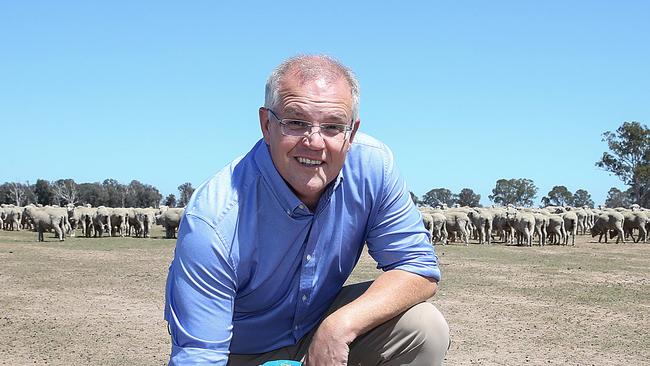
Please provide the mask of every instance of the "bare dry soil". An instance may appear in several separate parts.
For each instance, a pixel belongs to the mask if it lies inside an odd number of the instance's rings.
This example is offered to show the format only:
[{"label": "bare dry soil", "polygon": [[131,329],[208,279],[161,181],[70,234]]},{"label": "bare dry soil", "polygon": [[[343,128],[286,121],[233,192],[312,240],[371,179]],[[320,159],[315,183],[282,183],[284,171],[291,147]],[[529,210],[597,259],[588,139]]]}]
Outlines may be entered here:
[{"label": "bare dry soil", "polygon": [[[438,294],[431,300],[443,313],[450,324],[453,342],[447,356],[448,365],[650,365],[650,244],[600,244],[582,235],[573,246],[517,247],[500,244],[436,246],[443,273],[443,280]],[[35,242],[35,233],[1,231],[0,239],[0,365],[166,365],[170,346],[163,314],[165,276],[173,253],[174,241],[161,239],[163,232],[157,231],[154,239],[118,238],[69,238],[62,244],[47,234],[45,243]],[[349,282],[356,282],[375,278],[379,273],[370,257],[365,253]]]}]

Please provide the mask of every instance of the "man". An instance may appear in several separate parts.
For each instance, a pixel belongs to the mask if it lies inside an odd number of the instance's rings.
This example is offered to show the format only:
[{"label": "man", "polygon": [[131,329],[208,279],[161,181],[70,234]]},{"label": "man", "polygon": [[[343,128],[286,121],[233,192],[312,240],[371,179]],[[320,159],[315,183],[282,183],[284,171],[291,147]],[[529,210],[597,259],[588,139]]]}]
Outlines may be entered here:
[{"label": "man", "polygon": [[[263,137],[248,154],[230,164],[196,190],[186,208],[167,282],[165,315],[172,338],[171,365],[201,364],[256,365],[275,359],[301,360],[308,366],[359,364],[406,365],[441,365],[449,343],[448,325],[436,307],[424,301],[435,294],[440,276],[437,260],[420,216],[386,146],[376,140],[358,132],[360,121],[358,116],[359,86],[351,71],[328,56],[298,56],[285,61],[270,76],[266,86],[265,106],[258,110]],[[364,244],[383,272],[374,282],[342,287],[361,255]]]}]

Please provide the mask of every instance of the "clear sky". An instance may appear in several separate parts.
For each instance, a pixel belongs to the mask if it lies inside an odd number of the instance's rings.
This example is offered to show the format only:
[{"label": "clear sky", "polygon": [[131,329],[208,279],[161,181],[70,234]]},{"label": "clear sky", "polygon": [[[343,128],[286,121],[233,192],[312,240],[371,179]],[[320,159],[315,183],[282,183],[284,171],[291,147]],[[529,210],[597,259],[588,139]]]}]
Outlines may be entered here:
[{"label": "clear sky", "polygon": [[264,84],[269,73],[281,60],[298,53],[327,53],[353,68],[361,82],[361,130],[389,144],[411,189],[419,196],[433,188],[446,187],[457,193],[465,186],[482,195],[482,204],[490,204],[487,197],[499,178],[529,178],[539,187],[537,202],[555,185],[588,190],[597,204],[603,202],[610,187],[625,188],[621,182],[593,165],[607,148],[601,134],[634,119],[650,126],[650,1],[425,1],[403,2],[338,1],[236,2],[198,1],[0,1],[0,134],[3,148],[0,182],[71,178],[84,183],[113,178],[127,185],[133,178],[158,187],[163,195],[177,192],[176,186],[188,181],[197,186],[237,156],[244,154],[261,136],[256,112],[263,102]]}]

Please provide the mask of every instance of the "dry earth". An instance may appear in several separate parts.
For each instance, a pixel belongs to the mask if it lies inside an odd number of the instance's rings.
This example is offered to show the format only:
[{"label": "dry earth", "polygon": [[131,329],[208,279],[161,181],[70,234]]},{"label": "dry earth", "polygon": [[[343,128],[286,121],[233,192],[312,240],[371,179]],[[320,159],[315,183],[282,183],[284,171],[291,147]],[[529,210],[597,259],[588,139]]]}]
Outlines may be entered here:
[{"label": "dry earth", "polygon": [[[576,246],[514,247],[498,244],[489,246],[476,244],[436,246],[444,274],[440,290],[431,301],[439,307],[450,323],[453,342],[447,357],[447,365],[650,365],[650,244],[597,244],[587,237],[579,237]],[[0,365],[166,365],[170,342],[162,318],[165,275],[173,250],[174,241],[158,239],[110,238],[97,239],[70,238],[61,244],[48,235],[44,243],[35,243],[35,233],[0,232]],[[371,259],[365,253],[350,282],[375,278],[378,274]]]}]

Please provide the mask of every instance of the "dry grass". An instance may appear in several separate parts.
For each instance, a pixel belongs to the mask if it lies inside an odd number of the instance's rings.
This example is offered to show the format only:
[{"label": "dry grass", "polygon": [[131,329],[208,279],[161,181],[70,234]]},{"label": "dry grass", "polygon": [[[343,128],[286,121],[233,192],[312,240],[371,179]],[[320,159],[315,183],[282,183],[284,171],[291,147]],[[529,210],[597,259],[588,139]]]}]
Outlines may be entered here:
[{"label": "dry grass", "polygon": [[[439,307],[450,323],[453,343],[447,358],[447,365],[535,365],[562,364],[585,365],[648,365],[650,358],[650,244],[605,245],[589,242],[590,238],[580,236],[575,247],[553,246],[527,248],[498,245],[484,246],[477,245],[437,247],[443,274],[442,287],[432,302]],[[162,316],[164,284],[167,268],[173,252],[174,241],[157,239],[111,238],[96,239],[70,238],[61,244],[47,235],[45,243],[34,242],[35,234],[28,232],[0,232],[0,337],[0,365],[166,365],[169,349],[169,340]],[[364,254],[350,282],[356,282],[374,278],[379,274],[372,260]]]}]

